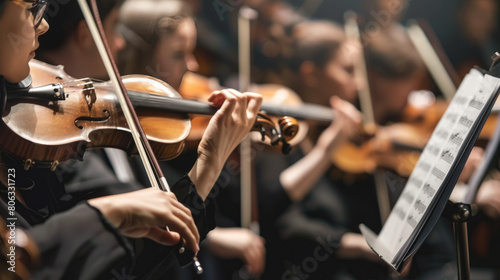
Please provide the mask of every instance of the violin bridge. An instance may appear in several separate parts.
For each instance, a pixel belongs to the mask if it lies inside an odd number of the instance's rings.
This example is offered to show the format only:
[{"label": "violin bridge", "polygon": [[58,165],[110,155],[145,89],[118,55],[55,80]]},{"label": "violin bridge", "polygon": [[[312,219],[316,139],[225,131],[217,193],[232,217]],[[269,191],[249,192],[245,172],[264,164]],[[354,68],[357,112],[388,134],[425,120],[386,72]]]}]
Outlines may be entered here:
[{"label": "violin bridge", "polygon": [[83,91],[82,91],[85,96],[86,101],[90,111],[93,105],[96,101],[97,100],[95,90],[95,88],[92,81],[89,80],[91,79],[84,79],[85,81],[85,83],[83,83]]},{"label": "violin bridge", "polygon": [[88,78],[83,78],[85,79],[81,79],[71,82],[72,83],[76,83],[74,86],[78,87],[76,88],[81,88],[81,91],[84,96],[84,97],[90,112],[97,99],[94,85],[92,80]]},{"label": "violin bridge", "polygon": [[[82,78],[84,79],[80,79],[63,83],[65,89],[67,89],[72,88],[71,92],[75,92],[82,93],[87,104],[89,111],[90,111],[97,100],[96,92],[95,91],[95,87],[92,80],[89,78]],[[70,89],[66,91],[70,92]]]}]

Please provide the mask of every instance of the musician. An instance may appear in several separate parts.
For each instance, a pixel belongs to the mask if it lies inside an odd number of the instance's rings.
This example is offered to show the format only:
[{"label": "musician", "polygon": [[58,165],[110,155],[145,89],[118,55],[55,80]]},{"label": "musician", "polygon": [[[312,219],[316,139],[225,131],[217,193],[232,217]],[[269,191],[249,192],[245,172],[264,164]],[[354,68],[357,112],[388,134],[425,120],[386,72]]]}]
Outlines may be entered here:
[{"label": "musician", "polygon": [[[92,73],[90,77],[106,80],[107,74],[89,30],[81,12],[79,12],[78,1],[68,1],[68,3],[57,5],[58,11],[47,13],[46,18],[51,27],[48,33],[40,39],[40,47],[36,58],[54,65],[60,64],[65,66],[65,72],[76,78],[89,77],[89,73]],[[99,11],[103,21],[103,27],[107,35],[107,41],[114,58],[116,58],[118,51],[124,47],[124,40],[117,31],[118,12],[123,0],[107,0],[105,1],[99,1]]]},{"label": "musician", "polygon": [[[2,188],[0,206],[3,220],[9,215],[7,201],[13,198],[12,189],[8,189],[7,174],[15,170],[17,179],[15,193],[17,226],[27,228],[36,242],[41,253],[42,265],[34,274],[34,278],[53,279],[108,279],[131,272],[134,257],[141,253],[139,249],[132,247],[132,239],[146,237],[164,245],[173,245],[183,238],[190,250],[197,253],[199,240],[213,227],[213,203],[205,201],[228,154],[249,131],[254,122],[261,100],[258,95],[227,90],[214,93],[211,99],[216,106],[222,106],[212,120],[198,149],[199,157],[190,173],[173,187],[177,195],[153,189],[140,190],[135,192],[93,199],[71,207],[71,197],[65,196],[61,185],[53,185],[57,173],[50,173],[48,169],[33,168],[24,173],[19,161],[8,154],[4,146],[1,155],[1,180]],[[48,30],[48,25],[42,16],[47,2],[41,1],[1,0],[0,5],[0,35],[2,39],[0,45],[0,76],[10,83],[17,83],[29,74],[29,62],[38,46],[38,37]],[[16,45],[16,41],[8,40],[14,37],[23,40],[23,44]],[[172,248],[160,246],[167,256]],[[168,226],[171,231],[163,230]]]},{"label": "musician", "polygon": [[[327,105],[331,102],[338,108],[350,108],[351,117],[341,121],[345,121],[350,124],[340,131],[335,126],[336,120],[326,129],[318,127],[309,136],[310,147],[304,149],[305,156],[295,155],[281,171],[279,183],[285,188],[294,188],[299,185],[312,190],[303,199],[298,195],[297,204],[290,208],[278,221],[280,235],[284,238],[281,247],[285,248],[281,261],[288,264],[279,276],[283,279],[292,279],[303,272],[301,260],[310,255],[317,243],[316,238],[321,238],[331,246],[322,263],[318,262],[317,270],[305,273],[312,279],[335,279],[334,273],[341,265],[340,260],[344,258],[351,259],[363,259],[377,261],[376,257],[366,243],[361,235],[348,231],[349,216],[348,207],[339,189],[326,175],[331,165],[331,158],[335,150],[351,137],[356,136],[361,122],[361,114],[349,103],[357,103],[357,89],[363,86],[363,81],[357,80],[354,75],[354,66],[360,54],[360,48],[353,48],[338,25],[325,21],[308,21],[296,25],[292,32],[290,48],[282,53],[286,54],[284,68],[288,77],[286,85],[297,91],[305,102],[323,105]],[[340,140],[333,137],[336,133],[341,135]],[[288,249],[291,244],[295,244],[293,250]],[[322,204],[329,200],[328,207]],[[341,102],[340,97],[348,102]]]},{"label": "musician", "polygon": [[193,53],[196,45],[197,33],[195,24],[195,20],[190,14],[190,12],[186,4],[179,4],[177,9],[166,0],[163,5],[155,1],[149,1],[152,3],[157,3],[157,13],[153,16],[148,17],[137,12],[139,3],[131,1],[122,7],[120,14],[120,22],[126,30],[125,34],[127,41],[127,46],[122,53],[121,60],[121,67],[124,73],[130,74],[134,73],[139,74],[144,74],[153,76],[164,81],[178,91],[185,73],[189,71],[195,72],[199,69],[199,65]]},{"label": "musician", "polygon": [[375,120],[378,124],[385,124],[401,120],[408,103],[409,96],[413,91],[430,89],[427,83],[428,77],[428,73],[415,48],[409,38],[404,27],[396,24],[381,30],[375,36],[371,36],[364,49],[369,80],[369,85]]},{"label": "musician", "polygon": [[[179,5],[178,9],[167,1],[157,7],[156,17],[137,16],[137,8],[131,1],[121,9],[121,23],[128,29],[126,38],[128,43],[123,53],[123,65],[124,73],[140,73],[147,74],[150,70],[154,70],[151,74],[171,85],[174,89],[178,90],[185,73],[189,71],[196,72],[199,64],[193,54],[196,42],[197,32],[194,20],[185,5]],[[219,266],[211,254],[223,259],[241,260],[246,264],[253,275],[260,275],[264,269],[265,255],[264,239],[247,229],[236,227],[227,227],[227,223],[222,223],[218,218],[218,226],[208,234],[204,247],[208,248],[201,253],[200,258],[212,264],[206,271],[205,277],[227,278],[234,272],[228,269],[228,261]],[[192,149],[186,149],[179,157],[171,161],[160,163],[167,175],[173,178],[182,174],[184,168],[190,165],[196,151]],[[216,198],[219,208],[228,203],[224,199],[225,195],[219,193]],[[179,277],[186,279],[192,271],[184,269]],[[224,271],[230,271],[228,275],[224,276]],[[236,177],[230,180],[238,181]],[[224,193],[229,192],[225,188]]]},{"label": "musician", "polygon": [[[301,199],[308,193],[310,187],[306,184],[283,188],[279,186],[268,190],[269,183],[261,182],[263,187],[259,188],[258,201],[260,202],[259,209],[262,214],[259,222],[262,230],[262,234],[266,239],[266,250],[264,248],[263,239],[245,229],[237,228],[240,224],[239,219],[239,198],[235,201],[234,197],[238,197],[240,179],[238,175],[237,167],[233,165],[227,169],[225,173],[226,177],[221,179],[219,185],[225,190],[217,196],[221,217],[218,221],[221,226],[208,234],[207,245],[216,256],[223,259],[237,257],[243,259],[248,266],[251,273],[258,276],[264,268],[263,262],[266,261],[266,270],[274,270],[274,255],[264,255],[267,248],[274,248],[275,231],[273,225],[280,214],[292,203]],[[137,24],[135,9],[128,7],[127,12],[122,10],[123,22],[129,28],[145,42],[149,42],[145,49],[142,44],[134,44],[135,40],[127,46],[137,45],[142,46],[126,53],[134,58],[128,66],[133,65],[129,69],[125,66],[130,73],[147,69],[155,69],[159,77],[176,88],[181,79],[172,66],[177,65],[177,69],[196,70],[196,63],[192,59],[192,54],[196,38],[196,34],[190,19],[178,14],[157,19],[148,24],[143,24],[144,28]],[[329,129],[326,137],[333,143],[342,142],[345,131],[355,126],[349,118],[360,119],[353,107],[341,100],[336,100],[332,103],[339,112],[339,119]],[[219,278],[237,277],[238,271],[234,272],[235,262],[223,262],[222,270],[230,273],[224,275],[222,271],[215,271]],[[272,181],[277,181],[278,175],[273,169],[269,169],[272,173]],[[262,278],[273,279],[267,272]],[[173,58],[171,63],[163,63],[169,57]],[[336,68],[332,70],[336,72],[343,70]],[[336,144],[328,148],[333,150]],[[262,175],[258,171],[257,178]],[[175,160],[178,167],[179,161]],[[235,162],[236,156],[231,162]],[[162,55],[158,54],[161,49]],[[346,86],[357,87],[352,85]]]},{"label": "musician", "polygon": [[[336,178],[332,168],[332,156],[334,152],[335,142],[328,137],[329,132],[319,127],[317,137],[311,139],[310,151],[304,156],[296,158],[288,163],[280,174],[280,184],[286,188],[298,185],[311,187],[311,192],[289,209],[278,221],[279,233],[283,240],[281,247],[283,249],[282,262],[288,264],[283,274],[276,274],[284,279],[306,278],[315,279],[385,279],[389,277],[387,269],[369,247],[358,229],[360,223],[369,223],[371,228],[380,228],[378,209],[375,198],[373,177],[368,174],[357,175],[352,181],[343,181]],[[354,66],[359,58],[361,48],[349,48],[350,44],[339,25],[329,22],[312,22],[299,23],[292,32],[291,48],[282,52],[287,55],[284,68],[288,73],[290,81],[288,85],[297,91],[303,99],[317,104],[326,105],[334,94],[356,103],[356,92],[367,82],[358,80],[354,73]],[[427,254],[427,259],[435,266],[416,273],[413,277],[421,277],[425,274],[434,275],[438,278],[447,273],[453,273],[453,268],[444,264],[450,260],[448,255],[433,254],[431,250],[419,254]],[[351,122],[351,131],[345,132],[345,140],[356,135],[360,120],[356,125]],[[262,169],[283,165],[266,158]],[[262,176],[262,180],[270,180],[270,177]],[[444,251],[448,252],[452,249],[451,245]],[[416,267],[424,269],[419,263]],[[443,242],[443,248],[449,245]],[[439,238],[437,233],[432,236]]]}]

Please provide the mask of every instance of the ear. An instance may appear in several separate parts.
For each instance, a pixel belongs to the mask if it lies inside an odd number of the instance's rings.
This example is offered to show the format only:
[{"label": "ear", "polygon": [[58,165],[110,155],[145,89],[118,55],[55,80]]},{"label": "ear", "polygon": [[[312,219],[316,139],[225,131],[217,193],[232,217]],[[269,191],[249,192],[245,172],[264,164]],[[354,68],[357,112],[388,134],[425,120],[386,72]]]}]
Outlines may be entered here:
[{"label": "ear", "polygon": [[304,61],[300,66],[299,71],[299,75],[302,82],[308,87],[316,87],[318,84],[318,75],[319,73],[318,68],[313,62],[309,61]]},{"label": "ear", "polygon": [[74,33],[74,37],[78,46],[85,50],[92,49],[90,48],[95,48],[95,44],[88,27],[86,22],[82,19],[78,24],[76,28]]}]

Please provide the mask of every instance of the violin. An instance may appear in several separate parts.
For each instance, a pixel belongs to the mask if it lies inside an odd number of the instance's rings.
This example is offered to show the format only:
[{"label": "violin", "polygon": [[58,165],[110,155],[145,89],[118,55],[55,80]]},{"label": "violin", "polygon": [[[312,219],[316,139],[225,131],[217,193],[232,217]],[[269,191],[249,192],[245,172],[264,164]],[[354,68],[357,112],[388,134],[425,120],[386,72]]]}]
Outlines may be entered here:
[{"label": "violin", "polygon": [[[333,161],[340,170],[351,174],[372,173],[378,167],[392,170],[404,177],[409,177],[430,137],[448,106],[450,102],[443,100],[434,100],[426,105],[418,105],[412,102],[407,105],[401,117],[400,121],[395,123],[384,126],[377,126],[375,133],[364,137],[360,137],[360,141],[354,141],[343,146],[334,153],[333,157]],[[498,110],[493,109],[491,115],[487,120],[478,138],[476,145],[483,146],[492,137],[495,130],[498,119]]]},{"label": "violin", "polygon": [[[81,160],[86,148],[112,147],[124,150],[131,154],[138,153],[131,138],[128,126],[117,103],[115,93],[109,82],[95,82],[89,79],[76,79],[66,74],[61,66],[54,66],[34,60],[30,64],[32,89],[24,88],[10,91],[0,130],[3,136],[0,142],[0,147],[15,157],[23,159],[25,169],[35,166],[54,168],[62,161],[73,158]],[[191,125],[188,113],[211,115],[218,110],[207,103],[182,99],[174,89],[164,82],[155,78],[143,75],[129,75],[122,77],[132,102],[137,109],[138,116],[155,154],[161,160],[171,159],[180,154],[184,146],[184,142],[190,131]],[[262,137],[268,136],[273,145],[281,143],[285,145],[298,133],[298,122],[290,117],[281,117],[279,130],[267,115],[260,114],[252,130],[261,132]],[[274,114],[284,113],[283,110],[274,110]],[[43,87],[38,86],[53,83]]]},{"label": "violin", "polygon": [[[449,101],[441,99],[436,99],[434,95],[424,94],[427,91],[421,91],[422,94],[414,94],[410,95],[409,102],[402,114],[401,118],[401,122],[417,126],[422,134],[423,133],[430,135],[448,107]],[[478,144],[482,145],[482,142],[487,142],[492,137],[495,130],[498,119],[499,107],[494,106],[478,138]],[[422,102],[422,98],[428,100]]]},{"label": "violin", "polygon": [[[411,101],[410,97],[410,102],[405,108],[399,121],[385,126],[377,126],[374,134],[366,136],[359,137],[358,141],[353,141],[349,142],[336,151],[333,157],[333,163],[342,171],[352,174],[373,173],[376,168],[380,167],[394,171],[404,177],[409,177],[418,160],[420,155],[439,121],[450,103],[444,100],[432,100],[425,104],[417,104]],[[492,110],[492,113],[486,122],[480,134],[477,145],[481,146],[491,138],[496,127],[497,119],[497,110]]]},{"label": "violin", "polygon": [[[419,116],[415,113],[415,123],[399,124],[386,127],[375,126],[375,134],[361,137],[362,141],[353,141],[344,145],[332,155],[332,162],[341,170],[351,174],[372,173],[376,167],[384,167],[396,171],[401,175],[409,175],[417,161],[421,151],[422,151],[433,128],[423,135],[419,121]],[[333,119],[334,110],[330,107],[312,104],[303,103],[297,93],[281,85],[269,84],[262,85],[251,85],[249,90],[262,94],[264,99],[261,110],[265,112],[279,105],[287,115],[299,119],[300,131],[292,141],[295,146],[306,138],[310,125],[320,125],[329,124]],[[196,73],[188,72],[184,77],[179,88],[179,92],[184,98],[197,100],[206,98],[211,91],[221,89],[217,79],[205,77]],[[206,116],[195,116],[192,120],[193,127],[188,139],[193,140],[200,140],[209,120]]]},{"label": "violin", "polygon": [[427,136],[420,133],[420,129],[416,126],[402,123],[397,123],[392,125],[377,127],[375,134],[366,136],[367,139],[361,139],[361,141],[352,141],[347,143],[337,150],[332,156],[332,160],[336,167],[342,171],[351,174],[373,173],[379,167],[392,170],[403,176],[409,176],[417,162],[420,155],[428,139]]},{"label": "violin", "polygon": [[[275,84],[263,84],[261,85],[253,84],[249,86],[249,91],[258,93],[262,95],[264,101],[261,107],[261,111],[273,116],[279,115],[283,114],[298,120],[300,129],[297,133],[294,138],[288,141],[293,147],[301,142],[306,137],[308,130],[308,124],[305,120],[310,120],[322,123],[329,123],[333,121],[335,113],[331,108],[312,104],[303,104],[297,93],[290,89],[281,85]],[[223,89],[216,78],[209,78],[193,72],[187,72],[183,78],[179,88],[179,93],[183,98],[193,100],[203,100],[207,98],[212,91]],[[187,140],[192,141],[199,141],[204,133],[210,119],[206,116],[196,114],[192,116],[192,128]],[[266,144],[270,144],[267,140]]]}]

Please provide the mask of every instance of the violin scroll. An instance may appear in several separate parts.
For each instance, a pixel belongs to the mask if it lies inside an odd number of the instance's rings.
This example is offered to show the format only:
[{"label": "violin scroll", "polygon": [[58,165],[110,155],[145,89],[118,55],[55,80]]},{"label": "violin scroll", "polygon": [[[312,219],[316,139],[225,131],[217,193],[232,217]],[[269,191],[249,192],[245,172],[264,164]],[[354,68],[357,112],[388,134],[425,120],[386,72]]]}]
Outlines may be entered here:
[{"label": "violin scroll", "polygon": [[288,143],[297,135],[299,128],[298,122],[295,118],[284,116],[286,117],[282,117],[278,120],[278,124],[279,130],[275,125],[271,118],[263,113],[259,113],[257,117],[256,121],[251,131],[257,131],[261,133],[261,140],[265,142],[265,136],[269,137],[271,145],[277,145],[282,143],[282,154],[288,154],[291,150],[291,145]]},{"label": "violin scroll", "polygon": [[299,126],[298,122],[295,118],[287,116],[284,116],[278,120],[279,125],[282,132],[283,140],[287,142],[291,141],[297,134],[299,130]]},{"label": "violin scroll", "polygon": [[295,118],[287,116],[284,116],[278,120],[280,128],[282,132],[282,153],[284,154],[288,154],[291,150],[291,145],[289,144],[291,140],[295,138],[295,137],[298,133],[299,129],[299,124],[297,120]]}]

